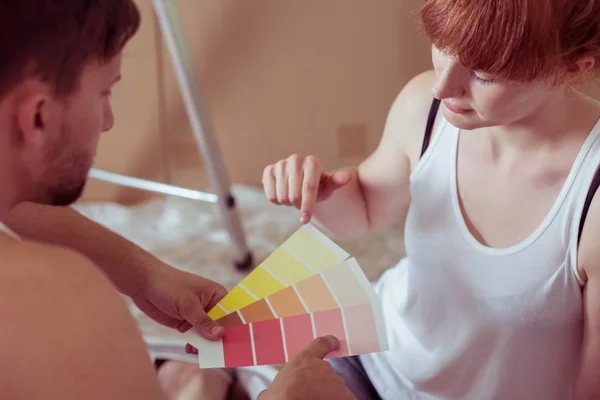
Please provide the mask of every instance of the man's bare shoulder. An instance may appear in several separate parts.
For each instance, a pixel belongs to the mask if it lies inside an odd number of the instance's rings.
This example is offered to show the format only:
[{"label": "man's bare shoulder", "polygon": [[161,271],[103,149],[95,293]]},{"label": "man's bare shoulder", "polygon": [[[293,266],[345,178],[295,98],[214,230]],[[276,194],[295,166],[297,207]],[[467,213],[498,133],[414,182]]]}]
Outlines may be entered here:
[{"label": "man's bare shoulder", "polygon": [[58,285],[66,285],[74,289],[72,283],[74,278],[84,284],[100,287],[109,283],[99,269],[95,267],[93,263],[82,255],[70,249],[31,241],[23,241],[7,240],[3,237],[0,241],[0,252],[2,256],[0,263],[0,296],[10,291],[9,282],[14,283],[22,280],[26,283],[34,284],[34,282],[40,283],[50,279],[54,284],[48,286],[42,285],[41,289],[53,290]]},{"label": "man's bare shoulder", "polygon": [[[82,255],[68,249],[29,242],[16,243],[0,239],[0,253],[2,257],[0,272],[0,316],[3,326],[0,332],[0,373],[5,383],[0,389],[9,398],[84,398],[91,399],[110,398],[117,399],[136,398],[141,390],[144,398],[161,399],[160,393],[146,349],[133,319],[122,298],[99,269]],[[145,381],[144,385],[136,384],[135,380]]]}]

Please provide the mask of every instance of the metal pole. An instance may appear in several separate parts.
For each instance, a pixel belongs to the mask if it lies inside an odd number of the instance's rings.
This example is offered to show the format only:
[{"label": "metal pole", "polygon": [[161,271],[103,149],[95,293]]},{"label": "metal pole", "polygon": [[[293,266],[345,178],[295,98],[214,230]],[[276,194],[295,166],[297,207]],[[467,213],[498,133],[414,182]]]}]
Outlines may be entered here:
[{"label": "metal pole", "polygon": [[235,250],[237,267],[241,269],[247,269],[253,266],[252,256],[247,246],[235,200],[230,191],[230,183],[214,133],[213,128],[204,103],[188,49],[182,30],[182,25],[176,8],[172,0],[153,0],[156,16],[164,37],[166,48],[168,49],[187,112],[193,133],[200,153],[205,163],[212,187],[219,199],[218,203],[222,219],[229,233]]},{"label": "metal pole", "polygon": [[146,191],[158,193],[190,199],[213,203],[217,203],[219,200],[217,195],[185,188],[127,176],[122,175],[97,169],[92,169],[89,174],[89,177],[102,181],[122,186],[129,187]]}]

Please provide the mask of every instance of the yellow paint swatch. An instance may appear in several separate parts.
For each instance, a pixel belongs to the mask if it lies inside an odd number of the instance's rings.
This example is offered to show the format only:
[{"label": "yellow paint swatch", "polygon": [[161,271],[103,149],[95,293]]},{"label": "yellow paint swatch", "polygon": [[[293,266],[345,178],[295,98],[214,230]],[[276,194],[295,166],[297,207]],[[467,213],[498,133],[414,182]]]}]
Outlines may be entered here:
[{"label": "yellow paint swatch", "polygon": [[244,287],[257,297],[261,299],[285,288],[286,287],[263,268],[259,267],[243,281]]},{"label": "yellow paint swatch", "polygon": [[261,265],[270,271],[288,286],[290,286],[311,276],[315,273],[312,271],[290,253],[281,247],[277,248]]},{"label": "yellow paint swatch", "polygon": [[217,320],[229,314],[223,311],[220,307],[216,307],[214,308],[213,308],[209,314],[209,315],[213,320]]},{"label": "yellow paint swatch", "polygon": [[[311,225],[304,225],[289,238],[277,249],[258,267],[252,272],[237,286],[223,298],[219,304],[228,313],[232,313],[254,302],[336,265],[347,259],[350,255]],[[223,311],[216,306],[207,314],[213,319],[223,318]]]},{"label": "yellow paint swatch", "polygon": [[[245,290],[240,286],[236,286],[218,303],[229,313],[236,311],[240,308],[244,307],[254,302],[256,300]],[[212,318],[211,314],[208,315]]]},{"label": "yellow paint swatch", "polygon": [[347,259],[349,255],[329,239],[313,228],[299,230],[284,243],[283,247],[296,256],[312,269],[317,272],[321,272]]}]

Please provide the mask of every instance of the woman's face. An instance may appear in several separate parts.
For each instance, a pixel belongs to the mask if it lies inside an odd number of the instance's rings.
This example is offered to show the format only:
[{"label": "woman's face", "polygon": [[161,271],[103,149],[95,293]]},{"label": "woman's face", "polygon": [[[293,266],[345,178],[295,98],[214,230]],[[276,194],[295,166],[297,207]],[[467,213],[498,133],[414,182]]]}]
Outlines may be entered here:
[{"label": "woman's face", "polygon": [[508,126],[525,122],[530,118],[548,101],[553,91],[553,86],[546,81],[521,82],[498,80],[491,76],[468,69],[455,58],[447,55],[433,47],[432,56],[436,78],[433,93],[435,97],[443,101],[443,112],[446,119],[459,129],[471,130],[488,126]]}]

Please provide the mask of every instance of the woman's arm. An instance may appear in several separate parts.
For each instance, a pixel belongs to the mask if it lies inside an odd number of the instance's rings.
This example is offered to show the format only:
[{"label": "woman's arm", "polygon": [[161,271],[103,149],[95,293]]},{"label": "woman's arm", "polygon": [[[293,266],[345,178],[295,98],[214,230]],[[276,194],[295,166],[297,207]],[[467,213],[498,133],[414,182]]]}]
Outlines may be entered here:
[{"label": "woman's arm", "polygon": [[403,89],[394,102],[388,114],[380,143],[372,154],[357,167],[331,173],[326,172],[321,162],[315,157],[294,155],[266,167],[263,174],[263,184],[266,196],[271,202],[281,205],[294,206],[301,211],[301,219],[304,224],[313,218],[325,229],[337,237],[348,237],[359,236],[377,229],[405,215],[410,201],[409,185],[411,172],[418,161],[428,117],[433,98],[431,91],[435,78],[434,71],[427,71],[413,78]]},{"label": "woman's arm", "polygon": [[586,281],[584,292],[584,331],[582,349],[581,363],[575,390],[574,400],[591,400],[600,398],[600,380],[598,374],[600,370],[600,245],[597,240],[600,236],[600,192],[598,192],[591,204],[585,223],[580,242],[578,256],[578,267],[581,275]]},{"label": "woman's arm", "polygon": [[414,77],[402,90],[395,100],[388,114],[381,141],[375,151],[355,169],[351,169],[352,180],[334,193],[330,198],[317,204],[314,215],[316,221],[338,237],[358,236],[376,230],[405,215],[410,202],[409,182],[412,165],[418,159],[424,134],[428,114],[433,98],[431,91],[435,76],[431,70]]}]

